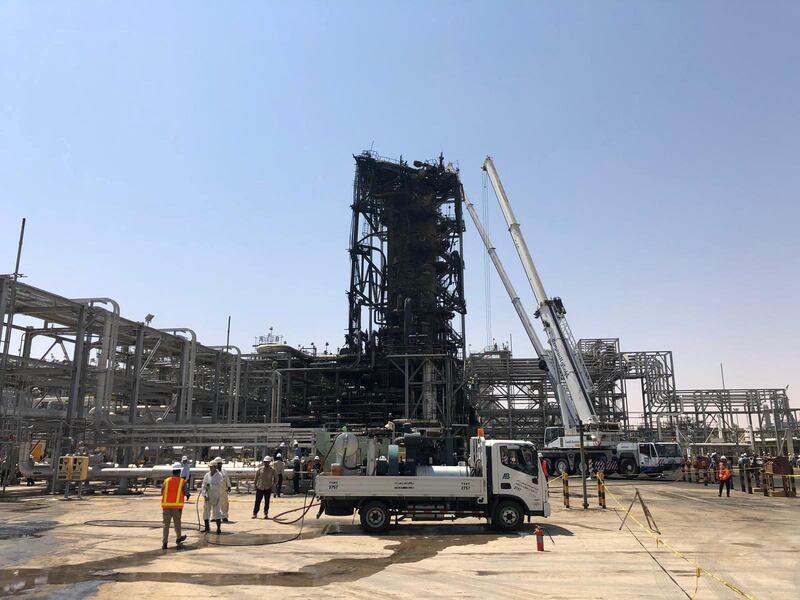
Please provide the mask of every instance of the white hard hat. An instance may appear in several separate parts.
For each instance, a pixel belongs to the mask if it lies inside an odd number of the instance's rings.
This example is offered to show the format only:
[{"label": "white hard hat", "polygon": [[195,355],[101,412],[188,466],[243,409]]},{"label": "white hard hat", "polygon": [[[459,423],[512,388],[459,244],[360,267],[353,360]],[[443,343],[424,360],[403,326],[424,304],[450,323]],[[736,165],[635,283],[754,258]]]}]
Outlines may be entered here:
[{"label": "white hard hat", "polygon": [[264,456],[263,458],[263,462],[270,462],[272,460],[270,456]]},{"label": "white hard hat", "polygon": [[214,462],[221,463],[225,462],[224,461],[222,457],[218,456],[214,459]]},{"label": "white hard hat", "polygon": [[187,456],[182,456],[181,461],[184,462],[188,462],[189,460]]},{"label": "white hard hat", "polygon": [[314,460],[319,460],[319,456],[317,455],[315,455]]},{"label": "white hard hat", "polygon": [[178,471],[182,470],[182,464],[177,462],[172,465],[172,470],[174,471],[178,470]]},{"label": "white hard hat", "polygon": [[280,445],[280,447],[285,447],[285,442],[281,442]]},{"label": "white hard hat", "polygon": [[278,459],[282,458],[282,454],[281,453],[277,453],[276,455],[276,459]]},{"label": "white hard hat", "polygon": [[723,456],[720,457],[720,460],[727,460],[727,457],[723,455]]}]

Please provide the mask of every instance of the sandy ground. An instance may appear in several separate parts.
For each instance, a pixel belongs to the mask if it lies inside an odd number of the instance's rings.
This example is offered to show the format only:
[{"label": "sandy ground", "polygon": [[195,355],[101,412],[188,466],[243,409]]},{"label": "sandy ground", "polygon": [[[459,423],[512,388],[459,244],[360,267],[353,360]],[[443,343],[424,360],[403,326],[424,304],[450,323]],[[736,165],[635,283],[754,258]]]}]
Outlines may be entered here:
[{"label": "sandy ground", "polygon": [[[800,591],[800,498],[768,498],[735,492],[730,499],[717,497],[716,489],[695,484],[647,480],[625,481],[610,480],[608,510],[597,508],[596,482],[590,482],[591,508],[583,511],[574,496],[571,510],[563,509],[561,494],[554,489],[552,517],[540,521],[550,535],[544,553],[537,553],[532,524],[516,535],[495,534],[476,519],[440,524],[403,523],[382,536],[364,536],[352,518],[316,517],[315,508],[307,516],[299,539],[278,544],[300,533],[299,526],[251,519],[253,495],[232,493],[231,519],[221,535],[200,535],[197,530],[196,504],[187,504],[183,521],[189,539],[184,550],[175,549],[173,532],[168,550],[162,550],[158,491],[130,497],[95,495],[71,502],[16,487],[0,504],[0,594],[42,598],[205,598],[209,597],[360,598],[458,597],[463,598],[687,598],[720,598],[742,597],[707,574],[697,578],[694,562],[755,598],[792,598]],[[645,500],[665,541],[684,553],[687,560],[678,557],[633,523],[619,531],[622,515],[613,498],[627,507],[637,487]],[[302,505],[302,498],[284,497],[273,501],[271,515]],[[631,515],[644,522],[639,504]],[[580,486],[572,481],[573,495]]]}]

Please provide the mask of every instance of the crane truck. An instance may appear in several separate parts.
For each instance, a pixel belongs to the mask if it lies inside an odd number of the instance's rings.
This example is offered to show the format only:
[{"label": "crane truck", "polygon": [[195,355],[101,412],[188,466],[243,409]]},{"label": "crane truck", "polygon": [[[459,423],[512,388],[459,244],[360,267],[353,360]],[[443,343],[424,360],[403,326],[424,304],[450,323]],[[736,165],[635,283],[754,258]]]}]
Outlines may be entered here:
[{"label": "crane truck", "polygon": [[[358,461],[358,443],[353,433],[340,434],[333,445],[337,456],[329,471],[316,476],[314,486],[315,494],[320,503],[319,517],[323,513],[330,516],[349,516],[358,511],[362,528],[366,533],[383,533],[396,521],[441,521],[469,517],[485,518],[497,529],[510,532],[520,529],[526,516],[550,516],[547,482],[535,446],[528,441],[510,440],[486,440],[480,429],[477,436],[470,438],[468,459],[457,466],[432,466],[426,452],[425,437],[417,433],[406,433],[388,447],[387,455],[378,456],[379,450],[374,439],[370,438],[365,461]],[[348,455],[354,464],[347,466]]]},{"label": "crane truck", "polygon": [[[542,461],[550,474],[573,473],[589,470],[634,477],[641,473],[656,475],[679,468],[682,459],[680,446],[676,443],[639,443],[624,439],[618,423],[601,423],[594,408],[592,382],[567,321],[563,301],[557,297],[550,298],[547,294],[517,220],[491,157],[486,157],[483,166],[497,198],[509,231],[538,306],[534,316],[540,320],[549,342],[549,349],[545,349],[473,205],[462,188],[462,195],[468,211],[540,361],[540,367],[546,371],[560,408],[563,428],[546,428],[544,444],[541,454]],[[585,461],[581,461],[581,445],[583,449]]]}]

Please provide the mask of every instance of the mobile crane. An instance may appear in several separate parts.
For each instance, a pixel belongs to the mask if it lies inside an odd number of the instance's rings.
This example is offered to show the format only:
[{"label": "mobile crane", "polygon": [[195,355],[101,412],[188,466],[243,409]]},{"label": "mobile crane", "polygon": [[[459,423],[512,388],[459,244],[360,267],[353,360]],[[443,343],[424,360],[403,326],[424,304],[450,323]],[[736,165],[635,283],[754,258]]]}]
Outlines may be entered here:
[{"label": "mobile crane", "polygon": [[482,167],[491,183],[538,306],[534,316],[540,319],[551,349],[545,350],[475,210],[467,195],[462,194],[469,213],[530,340],[541,361],[541,366],[546,369],[560,407],[563,428],[546,428],[542,458],[551,473],[583,472],[585,467],[580,458],[581,436],[584,444],[587,464],[598,470],[634,478],[641,472],[656,475],[679,467],[681,460],[680,445],[673,443],[640,443],[624,440],[618,423],[601,423],[595,411],[592,397],[593,385],[566,319],[566,311],[561,298],[548,296],[492,159],[487,156]]}]

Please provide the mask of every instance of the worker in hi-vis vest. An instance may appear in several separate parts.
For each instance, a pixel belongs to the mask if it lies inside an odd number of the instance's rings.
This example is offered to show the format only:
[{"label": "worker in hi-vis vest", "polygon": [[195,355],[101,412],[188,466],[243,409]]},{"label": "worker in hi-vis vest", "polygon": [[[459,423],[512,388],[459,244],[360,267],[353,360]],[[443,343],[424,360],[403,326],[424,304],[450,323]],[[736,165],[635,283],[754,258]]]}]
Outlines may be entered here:
[{"label": "worker in hi-vis vest", "polygon": [[732,483],[731,478],[732,474],[730,466],[726,457],[722,455],[717,472],[717,477],[719,481],[719,494],[720,498],[724,487],[727,493],[727,497],[730,497],[730,493],[732,488]]},{"label": "worker in hi-vis vest", "polygon": [[172,465],[172,476],[166,478],[163,483],[161,501],[163,520],[162,549],[167,549],[170,522],[173,522],[176,536],[176,542],[178,546],[186,540],[186,535],[181,535],[181,520],[185,497],[184,480],[180,477],[182,466],[179,462]]}]

